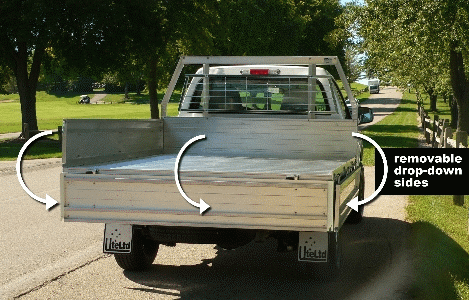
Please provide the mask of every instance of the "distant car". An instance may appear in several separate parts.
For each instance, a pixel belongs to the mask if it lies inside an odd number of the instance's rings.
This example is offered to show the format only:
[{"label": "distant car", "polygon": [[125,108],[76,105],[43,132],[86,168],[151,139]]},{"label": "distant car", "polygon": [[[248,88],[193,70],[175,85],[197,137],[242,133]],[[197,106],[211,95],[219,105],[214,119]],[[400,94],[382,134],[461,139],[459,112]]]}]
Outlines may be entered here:
[{"label": "distant car", "polygon": [[87,95],[83,95],[79,96],[81,97],[78,103],[81,104],[89,104],[90,102],[90,97]]},{"label": "distant car", "polygon": [[368,80],[368,85],[370,94],[376,93],[380,93],[380,80],[378,79],[372,79]]}]

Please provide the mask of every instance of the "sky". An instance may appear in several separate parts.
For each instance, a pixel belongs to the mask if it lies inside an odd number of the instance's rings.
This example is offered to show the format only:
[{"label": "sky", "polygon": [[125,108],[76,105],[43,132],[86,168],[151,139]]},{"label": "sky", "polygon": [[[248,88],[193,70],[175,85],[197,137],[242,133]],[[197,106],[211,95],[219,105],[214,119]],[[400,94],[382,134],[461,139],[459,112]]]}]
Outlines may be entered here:
[{"label": "sky", "polygon": [[[343,5],[349,2],[353,2],[353,0],[340,0],[340,3]],[[364,4],[364,0],[357,0],[357,2],[363,5]]]}]

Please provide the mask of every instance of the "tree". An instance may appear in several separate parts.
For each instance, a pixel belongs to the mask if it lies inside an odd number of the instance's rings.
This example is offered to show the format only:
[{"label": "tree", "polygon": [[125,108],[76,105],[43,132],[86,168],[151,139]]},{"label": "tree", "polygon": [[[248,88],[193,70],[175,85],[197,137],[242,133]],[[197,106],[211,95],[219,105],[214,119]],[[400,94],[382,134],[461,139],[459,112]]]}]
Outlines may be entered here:
[{"label": "tree", "polygon": [[220,20],[220,26],[214,29],[214,40],[215,46],[219,53],[223,55],[290,55],[295,54],[298,50],[303,31],[304,22],[298,14],[297,9],[292,1],[278,0],[271,1],[257,0],[243,0],[239,1],[221,1],[217,9]]},{"label": "tree", "polygon": [[360,25],[360,33],[364,38],[363,48],[368,54],[372,66],[381,70],[391,70],[396,80],[403,85],[409,83],[423,88],[429,94],[431,101],[431,109],[436,109],[436,93],[445,91],[449,76],[454,97],[458,107],[459,115],[458,130],[469,131],[469,82],[467,78],[468,71],[463,63],[468,60],[469,26],[469,2],[461,0],[454,1],[410,0],[387,1],[383,0],[370,0],[359,11],[358,18]]},{"label": "tree", "polygon": [[155,12],[147,9],[153,1],[131,1],[117,2],[110,0],[95,1],[87,0],[54,1],[50,0],[14,0],[1,2],[0,7],[1,18],[0,25],[0,64],[9,68],[16,78],[21,103],[22,123],[29,123],[29,129],[38,130],[36,111],[36,91],[42,63],[47,60],[54,59],[62,59],[69,70],[80,70],[80,74],[89,77],[103,72],[121,63],[125,58],[125,45],[140,23],[140,14],[145,15],[149,12]]}]

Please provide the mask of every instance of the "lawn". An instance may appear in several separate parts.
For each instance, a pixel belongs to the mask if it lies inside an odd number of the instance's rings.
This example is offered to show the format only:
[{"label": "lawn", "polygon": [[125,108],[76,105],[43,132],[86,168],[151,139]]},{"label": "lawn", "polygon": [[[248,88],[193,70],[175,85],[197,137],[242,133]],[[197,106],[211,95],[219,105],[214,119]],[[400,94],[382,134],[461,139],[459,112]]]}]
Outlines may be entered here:
[{"label": "lawn", "polygon": [[[103,100],[107,102],[113,102],[113,104],[100,104],[96,105],[90,104],[86,105],[78,103],[81,94],[74,93],[70,93],[62,95],[54,95],[39,91],[36,96],[37,102],[37,112],[38,126],[40,130],[55,130],[63,124],[63,119],[72,118],[89,118],[94,119],[98,118],[137,119],[145,119],[150,117],[150,107],[147,94],[143,94],[139,96],[133,93],[130,94],[130,99],[124,99],[124,94],[109,94]],[[0,133],[20,132],[22,128],[21,119],[21,110],[18,94],[0,95]],[[25,159],[35,159],[42,158],[61,157],[61,145],[57,142],[58,136],[54,135],[38,141],[29,147],[25,155]],[[23,144],[21,141],[0,141],[0,160],[15,160]],[[168,115],[173,116],[177,115],[178,103],[170,102],[168,105]],[[175,92],[171,101],[177,101],[181,92]],[[163,92],[158,93],[159,100],[163,98]],[[88,95],[92,97],[93,93]]]},{"label": "lawn", "polygon": [[[44,130],[57,129],[58,126],[62,125],[63,119],[72,118],[108,118],[131,119],[144,119],[150,117],[150,108],[149,104],[143,104],[145,97],[148,99],[148,95],[137,96],[131,93],[131,99],[127,101],[123,101],[123,94],[109,95],[102,100],[111,102],[113,100],[113,104],[88,105],[78,104],[80,98],[80,94],[50,95],[45,92],[37,92],[37,112],[38,126],[40,130]],[[0,133],[20,132],[22,127],[21,120],[21,107],[18,99],[18,95],[0,95]],[[178,103],[169,103],[168,108],[168,115],[176,115]],[[162,100],[163,94],[162,92],[157,96]],[[7,100],[13,100],[11,103]]]},{"label": "lawn", "polygon": [[419,299],[469,299],[469,259],[468,218],[468,208],[467,204],[462,207],[453,204],[452,196],[409,196],[409,204],[407,208],[408,220],[412,222],[412,236],[411,245],[414,249],[416,290]]},{"label": "lawn", "polygon": [[[380,122],[365,129],[361,133],[373,139],[383,148],[414,148],[418,146],[418,140],[417,140],[419,133],[416,109],[416,99],[415,94],[410,94],[405,91],[401,103],[395,111],[389,116],[380,121]],[[366,166],[374,166],[374,148],[369,142],[364,142],[364,156],[363,161]]]}]

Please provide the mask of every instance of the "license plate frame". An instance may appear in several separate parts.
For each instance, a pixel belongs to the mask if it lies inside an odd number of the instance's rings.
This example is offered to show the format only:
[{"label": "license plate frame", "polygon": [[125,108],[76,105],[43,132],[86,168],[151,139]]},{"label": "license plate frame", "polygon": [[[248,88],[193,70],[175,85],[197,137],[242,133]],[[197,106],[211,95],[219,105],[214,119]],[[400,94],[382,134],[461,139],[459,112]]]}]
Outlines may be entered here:
[{"label": "license plate frame", "polygon": [[328,259],[328,236],[327,232],[299,232],[298,257],[298,261],[316,263],[327,263]]},{"label": "license plate frame", "polygon": [[105,224],[104,236],[103,245],[103,253],[120,254],[126,254],[131,253],[132,249],[132,225],[126,224],[111,223],[109,224]]}]

